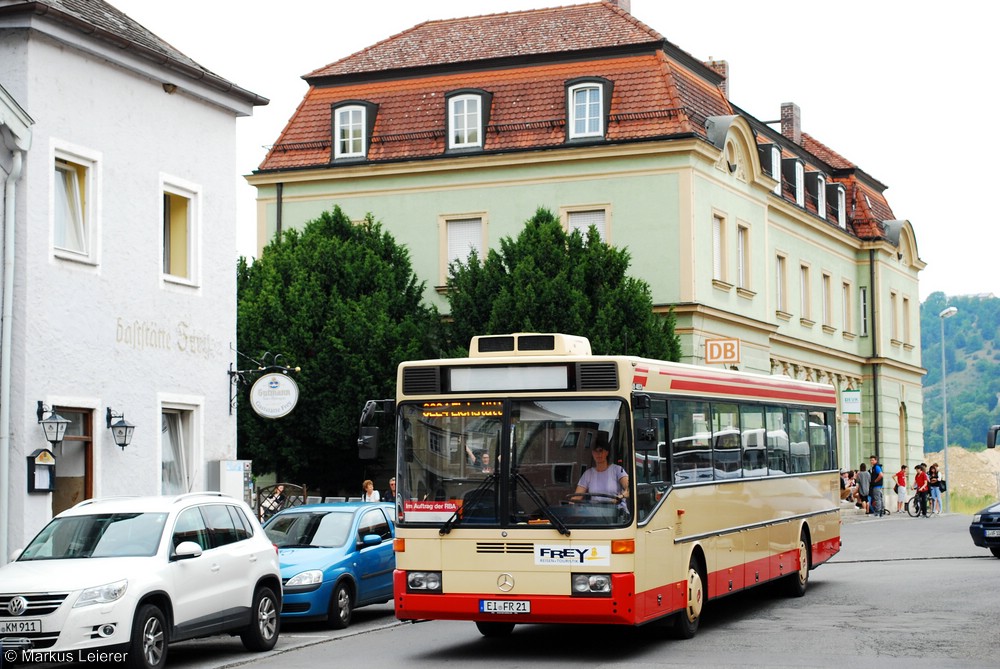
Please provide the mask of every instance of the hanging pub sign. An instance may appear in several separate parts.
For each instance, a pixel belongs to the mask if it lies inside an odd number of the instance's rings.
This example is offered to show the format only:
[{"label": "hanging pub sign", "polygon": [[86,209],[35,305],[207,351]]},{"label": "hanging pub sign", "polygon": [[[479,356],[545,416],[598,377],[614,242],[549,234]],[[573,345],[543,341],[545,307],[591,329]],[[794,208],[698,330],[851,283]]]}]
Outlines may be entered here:
[{"label": "hanging pub sign", "polygon": [[289,375],[281,373],[269,373],[263,375],[256,380],[250,390],[250,401],[252,409],[259,415],[265,418],[275,419],[283,417],[292,411],[297,403],[299,395],[298,385]]}]

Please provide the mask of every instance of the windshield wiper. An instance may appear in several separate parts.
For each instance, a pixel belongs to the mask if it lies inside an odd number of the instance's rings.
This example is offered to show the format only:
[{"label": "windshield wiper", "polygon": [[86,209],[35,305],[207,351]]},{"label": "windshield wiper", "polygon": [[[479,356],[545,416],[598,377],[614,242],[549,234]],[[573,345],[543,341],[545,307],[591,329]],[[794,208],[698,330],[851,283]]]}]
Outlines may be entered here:
[{"label": "windshield wiper", "polygon": [[515,470],[513,474],[514,481],[521,483],[524,490],[536,505],[537,504],[542,513],[560,533],[566,536],[570,536],[570,531],[561,520],[549,508],[548,504],[545,499],[541,497],[537,490],[520,472]]},{"label": "windshield wiper", "polygon": [[451,529],[461,521],[461,514],[462,510],[466,505],[472,506],[479,502],[480,498],[490,489],[489,485],[497,480],[497,472],[493,472],[485,477],[481,483],[464,499],[462,505],[458,506],[452,515],[442,526],[439,530],[439,535],[446,535],[450,533]]}]

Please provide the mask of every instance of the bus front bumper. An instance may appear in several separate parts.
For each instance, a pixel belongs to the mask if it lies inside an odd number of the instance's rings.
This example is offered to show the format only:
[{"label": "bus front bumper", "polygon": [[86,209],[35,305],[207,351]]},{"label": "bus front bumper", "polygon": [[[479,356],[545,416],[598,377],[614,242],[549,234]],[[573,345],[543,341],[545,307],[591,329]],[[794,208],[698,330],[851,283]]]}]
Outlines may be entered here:
[{"label": "bus front bumper", "polygon": [[[462,620],[482,622],[503,622],[520,624],[539,623],[571,623],[636,625],[634,578],[633,574],[612,574],[611,596],[585,596],[496,593],[439,593],[429,594],[406,592],[406,571],[398,570],[394,574],[395,614],[399,620]],[[528,608],[528,613],[506,612],[489,612],[490,608],[511,610]]]}]

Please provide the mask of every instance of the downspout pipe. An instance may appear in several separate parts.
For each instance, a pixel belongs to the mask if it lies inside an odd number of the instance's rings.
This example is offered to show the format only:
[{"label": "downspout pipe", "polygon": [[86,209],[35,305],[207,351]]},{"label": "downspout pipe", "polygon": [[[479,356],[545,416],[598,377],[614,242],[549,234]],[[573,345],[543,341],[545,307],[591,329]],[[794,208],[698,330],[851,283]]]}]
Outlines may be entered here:
[{"label": "downspout pipe", "polygon": [[873,442],[873,452],[881,461],[880,434],[880,385],[879,381],[880,365],[877,361],[880,354],[877,312],[878,292],[876,284],[876,278],[877,274],[875,269],[876,253],[875,249],[869,249],[869,258],[871,297],[870,301],[871,309],[872,365],[873,426],[874,433]]},{"label": "downspout pipe", "polygon": [[14,287],[16,184],[23,170],[24,150],[14,148],[12,156],[12,168],[5,181],[4,198],[4,218],[3,251],[4,263],[3,284],[2,329],[0,333],[0,566],[7,564],[9,552],[8,539],[10,523],[10,474],[9,467],[11,450],[10,445],[12,330]]}]

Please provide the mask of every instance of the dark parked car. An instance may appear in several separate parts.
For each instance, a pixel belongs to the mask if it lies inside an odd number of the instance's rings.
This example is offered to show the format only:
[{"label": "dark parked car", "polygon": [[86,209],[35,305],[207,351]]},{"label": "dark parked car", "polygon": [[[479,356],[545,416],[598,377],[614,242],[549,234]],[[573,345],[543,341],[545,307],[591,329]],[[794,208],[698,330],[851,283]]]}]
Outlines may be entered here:
[{"label": "dark parked car", "polygon": [[353,611],[357,607],[390,601],[393,596],[393,575],[395,560],[393,545],[394,529],[394,509],[392,505],[357,502],[307,505],[286,509],[273,516],[264,526],[265,532],[278,549],[284,594],[281,618],[286,621],[325,620],[331,628],[345,628],[350,624]]},{"label": "dark parked car", "polygon": [[1000,558],[1000,502],[985,508],[973,515],[970,531],[974,544],[989,549],[995,557]]}]

